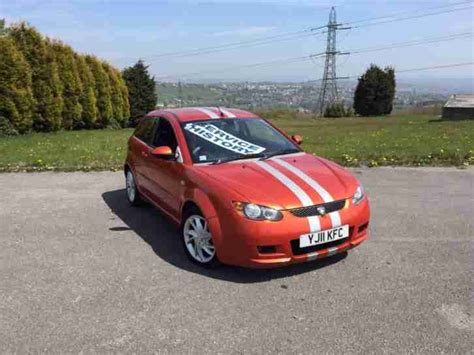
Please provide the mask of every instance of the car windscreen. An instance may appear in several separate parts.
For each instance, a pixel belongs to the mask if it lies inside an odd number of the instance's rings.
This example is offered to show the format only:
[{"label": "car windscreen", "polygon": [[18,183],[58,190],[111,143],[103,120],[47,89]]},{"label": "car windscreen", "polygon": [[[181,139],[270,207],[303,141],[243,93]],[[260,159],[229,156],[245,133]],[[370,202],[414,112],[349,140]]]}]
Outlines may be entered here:
[{"label": "car windscreen", "polygon": [[227,161],[249,157],[258,156],[269,156],[281,152],[291,153],[300,151],[295,144],[289,140],[265,121],[257,118],[240,118],[236,119],[221,119],[189,122],[181,124],[185,135],[188,147],[194,163],[205,163]]}]

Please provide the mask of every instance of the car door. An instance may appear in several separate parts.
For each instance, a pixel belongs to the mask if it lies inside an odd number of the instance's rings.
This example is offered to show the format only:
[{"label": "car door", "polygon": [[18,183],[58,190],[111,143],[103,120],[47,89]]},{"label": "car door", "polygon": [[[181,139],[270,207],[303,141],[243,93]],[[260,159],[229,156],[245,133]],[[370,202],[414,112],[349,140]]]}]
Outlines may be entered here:
[{"label": "car door", "polygon": [[169,146],[174,153],[172,159],[166,159],[150,155],[146,170],[147,178],[154,201],[167,212],[176,218],[179,214],[180,202],[180,198],[183,188],[181,184],[181,178],[184,174],[184,170],[175,132],[170,122],[164,118],[159,118],[158,125],[152,143],[152,147]]},{"label": "car door", "polygon": [[151,146],[158,121],[153,117],[144,117],[140,121],[135,130],[133,135],[129,141],[129,158],[132,164],[137,183],[143,192],[147,195],[149,195],[149,188],[150,184],[147,182],[146,171],[152,148]]}]

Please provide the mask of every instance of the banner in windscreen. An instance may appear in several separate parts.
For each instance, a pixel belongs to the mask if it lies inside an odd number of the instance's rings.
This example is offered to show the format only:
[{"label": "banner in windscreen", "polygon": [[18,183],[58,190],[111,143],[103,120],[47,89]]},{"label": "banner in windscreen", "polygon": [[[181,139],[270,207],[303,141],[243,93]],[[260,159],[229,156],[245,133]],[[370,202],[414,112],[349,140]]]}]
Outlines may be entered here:
[{"label": "banner in windscreen", "polygon": [[211,143],[233,152],[246,155],[254,154],[258,154],[266,150],[266,148],[250,143],[222,130],[213,124],[204,124],[206,125],[189,123],[185,125],[184,129],[202,138]]}]

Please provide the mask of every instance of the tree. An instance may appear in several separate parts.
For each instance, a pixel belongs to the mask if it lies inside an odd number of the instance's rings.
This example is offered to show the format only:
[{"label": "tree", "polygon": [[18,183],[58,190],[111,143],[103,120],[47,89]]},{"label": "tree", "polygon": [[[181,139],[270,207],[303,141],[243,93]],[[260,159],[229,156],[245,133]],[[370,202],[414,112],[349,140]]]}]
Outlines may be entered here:
[{"label": "tree", "polygon": [[120,86],[120,79],[119,81],[120,72],[119,72],[108,64],[104,62],[103,65],[105,71],[106,71],[109,81],[111,97],[112,108],[113,114],[113,118],[118,125],[123,126],[125,121],[128,117],[124,117],[124,103],[122,94]]},{"label": "tree", "polygon": [[97,105],[98,117],[96,123],[96,127],[100,128],[104,128],[108,126],[112,121],[113,117],[113,111],[111,97],[111,91],[109,79],[107,73],[104,68],[101,62],[95,56],[86,56],[86,61],[91,71],[94,78],[95,86],[95,91],[94,93],[97,100]]},{"label": "tree", "polygon": [[393,68],[388,67],[383,70],[375,65],[371,65],[369,69],[359,79],[354,98],[354,109],[356,113],[362,116],[366,116],[385,115],[390,114],[393,108],[393,102],[395,94],[395,89],[396,85],[395,80],[395,72]]},{"label": "tree", "polygon": [[6,34],[6,32],[5,19],[0,19],[0,36],[2,36]]},{"label": "tree", "polygon": [[48,49],[46,41],[38,31],[25,23],[21,23],[8,28],[8,33],[14,40],[19,51],[21,52],[31,68],[32,80],[32,90],[36,103],[33,118],[33,127],[35,131],[51,131],[58,130],[61,126],[63,105],[62,94],[62,86],[59,78],[57,65],[53,53]]},{"label": "tree", "polygon": [[75,128],[93,128],[98,117],[97,102],[95,91],[95,82],[94,77],[88,65],[84,56],[76,54],[75,58],[77,65],[79,75],[81,79],[81,93],[79,98],[79,102],[82,108],[81,117]]},{"label": "tree", "polygon": [[123,77],[127,85],[130,108],[130,125],[133,126],[147,113],[155,108],[157,102],[156,85],[154,78],[148,72],[148,66],[145,66],[143,61],[139,60],[134,66],[126,68],[123,72]]},{"label": "tree", "polygon": [[129,94],[127,86],[121,72],[118,72],[119,81],[120,85],[120,92],[122,97],[123,103],[123,112],[122,114],[125,119],[124,124],[124,126],[127,126],[130,119],[130,111]]},{"label": "tree", "polygon": [[62,85],[62,95],[64,103],[62,113],[62,127],[68,130],[70,130],[80,125],[82,111],[82,107],[80,103],[81,89],[81,82],[74,54],[72,48],[58,41],[54,41],[48,44],[50,48],[52,48],[56,63],[57,63],[59,75]]},{"label": "tree", "polygon": [[31,87],[32,85],[32,79],[31,70],[27,62],[22,55],[17,49],[13,40],[7,37],[0,37],[0,134],[11,134],[25,133],[31,129],[34,105],[34,101]]}]

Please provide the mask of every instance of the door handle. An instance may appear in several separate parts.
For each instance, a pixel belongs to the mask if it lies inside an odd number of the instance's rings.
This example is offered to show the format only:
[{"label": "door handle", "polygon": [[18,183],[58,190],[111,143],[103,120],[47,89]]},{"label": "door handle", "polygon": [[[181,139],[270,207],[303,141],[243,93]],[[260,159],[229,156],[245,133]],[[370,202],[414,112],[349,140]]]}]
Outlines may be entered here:
[{"label": "door handle", "polygon": [[141,155],[144,157],[148,157],[149,156],[148,152],[144,151],[141,151]]}]

